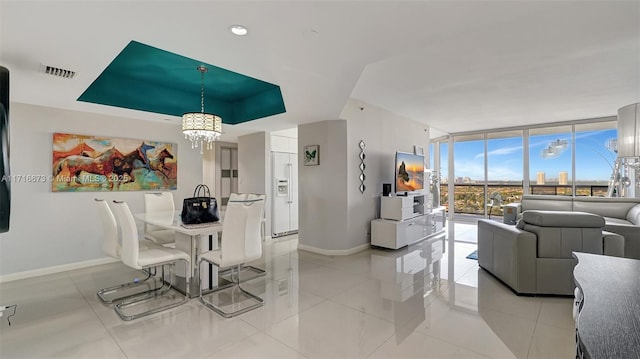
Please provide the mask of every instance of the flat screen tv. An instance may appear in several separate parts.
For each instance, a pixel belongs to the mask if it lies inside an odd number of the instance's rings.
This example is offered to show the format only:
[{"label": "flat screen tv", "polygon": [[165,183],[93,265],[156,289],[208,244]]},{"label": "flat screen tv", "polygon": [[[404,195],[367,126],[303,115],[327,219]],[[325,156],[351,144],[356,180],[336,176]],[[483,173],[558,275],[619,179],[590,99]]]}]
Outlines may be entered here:
[{"label": "flat screen tv", "polygon": [[395,193],[421,191],[424,187],[424,156],[410,153],[400,152],[396,152],[395,163]]}]

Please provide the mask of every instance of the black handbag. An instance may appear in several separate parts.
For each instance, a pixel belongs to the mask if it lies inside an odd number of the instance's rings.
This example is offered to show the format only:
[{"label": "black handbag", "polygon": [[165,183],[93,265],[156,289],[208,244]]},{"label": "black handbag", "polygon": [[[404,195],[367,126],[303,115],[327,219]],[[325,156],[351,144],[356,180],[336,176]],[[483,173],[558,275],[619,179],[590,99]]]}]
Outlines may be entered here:
[{"label": "black handbag", "polygon": [[194,224],[216,222],[220,220],[219,212],[216,199],[210,196],[210,191],[207,185],[201,184],[195,187],[193,197],[184,199],[181,218],[183,224]]}]

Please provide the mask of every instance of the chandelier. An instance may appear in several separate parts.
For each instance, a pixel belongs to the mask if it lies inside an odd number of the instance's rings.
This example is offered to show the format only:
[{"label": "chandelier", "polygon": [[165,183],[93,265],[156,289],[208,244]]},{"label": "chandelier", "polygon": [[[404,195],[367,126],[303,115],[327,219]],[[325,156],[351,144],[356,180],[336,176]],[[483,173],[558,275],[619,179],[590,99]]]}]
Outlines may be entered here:
[{"label": "chandelier", "polygon": [[201,112],[191,112],[183,114],[182,119],[182,131],[187,139],[191,140],[192,148],[200,147],[200,152],[202,155],[205,144],[208,150],[211,150],[213,142],[219,139],[222,133],[222,118],[214,114],[205,113],[204,102],[204,73],[208,71],[206,67],[201,65],[196,68],[201,74]]},{"label": "chandelier", "polygon": [[556,158],[563,152],[567,149],[568,145],[568,140],[561,140],[560,139],[551,142],[548,147],[543,150],[541,154],[544,159],[549,159]]}]

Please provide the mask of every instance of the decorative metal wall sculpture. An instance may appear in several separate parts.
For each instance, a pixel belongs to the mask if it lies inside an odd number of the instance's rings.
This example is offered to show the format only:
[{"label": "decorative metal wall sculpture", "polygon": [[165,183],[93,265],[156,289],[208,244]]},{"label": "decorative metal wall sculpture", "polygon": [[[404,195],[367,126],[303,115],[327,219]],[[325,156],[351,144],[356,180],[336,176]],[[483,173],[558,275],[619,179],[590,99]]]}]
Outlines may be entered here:
[{"label": "decorative metal wall sculpture", "polygon": [[359,177],[360,181],[360,184],[359,189],[361,193],[365,193],[366,187],[364,183],[366,177],[365,176],[364,171],[366,167],[364,163],[365,156],[364,149],[366,146],[365,142],[362,139],[359,143],[360,151],[359,157],[360,159],[360,163],[359,167],[360,171],[361,172]]}]

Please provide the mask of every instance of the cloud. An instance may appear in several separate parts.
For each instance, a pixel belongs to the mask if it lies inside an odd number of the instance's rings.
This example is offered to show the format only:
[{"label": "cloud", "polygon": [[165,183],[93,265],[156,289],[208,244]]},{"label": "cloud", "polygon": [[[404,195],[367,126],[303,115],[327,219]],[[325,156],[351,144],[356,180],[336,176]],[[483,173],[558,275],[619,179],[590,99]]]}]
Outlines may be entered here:
[{"label": "cloud", "polygon": [[[482,162],[472,161],[455,161],[455,177],[468,177],[476,181],[482,181],[484,178],[484,165]],[[491,166],[489,176],[489,180],[504,180],[521,181],[523,175],[521,169],[521,163],[519,167],[507,166]]]},{"label": "cloud", "polygon": [[[488,156],[499,156],[510,155],[518,152],[522,152],[523,146],[515,146],[513,147],[506,147],[497,149],[490,151],[487,152]],[[483,153],[479,153],[474,156],[475,159],[479,159],[484,158],[484,154]]]}]

